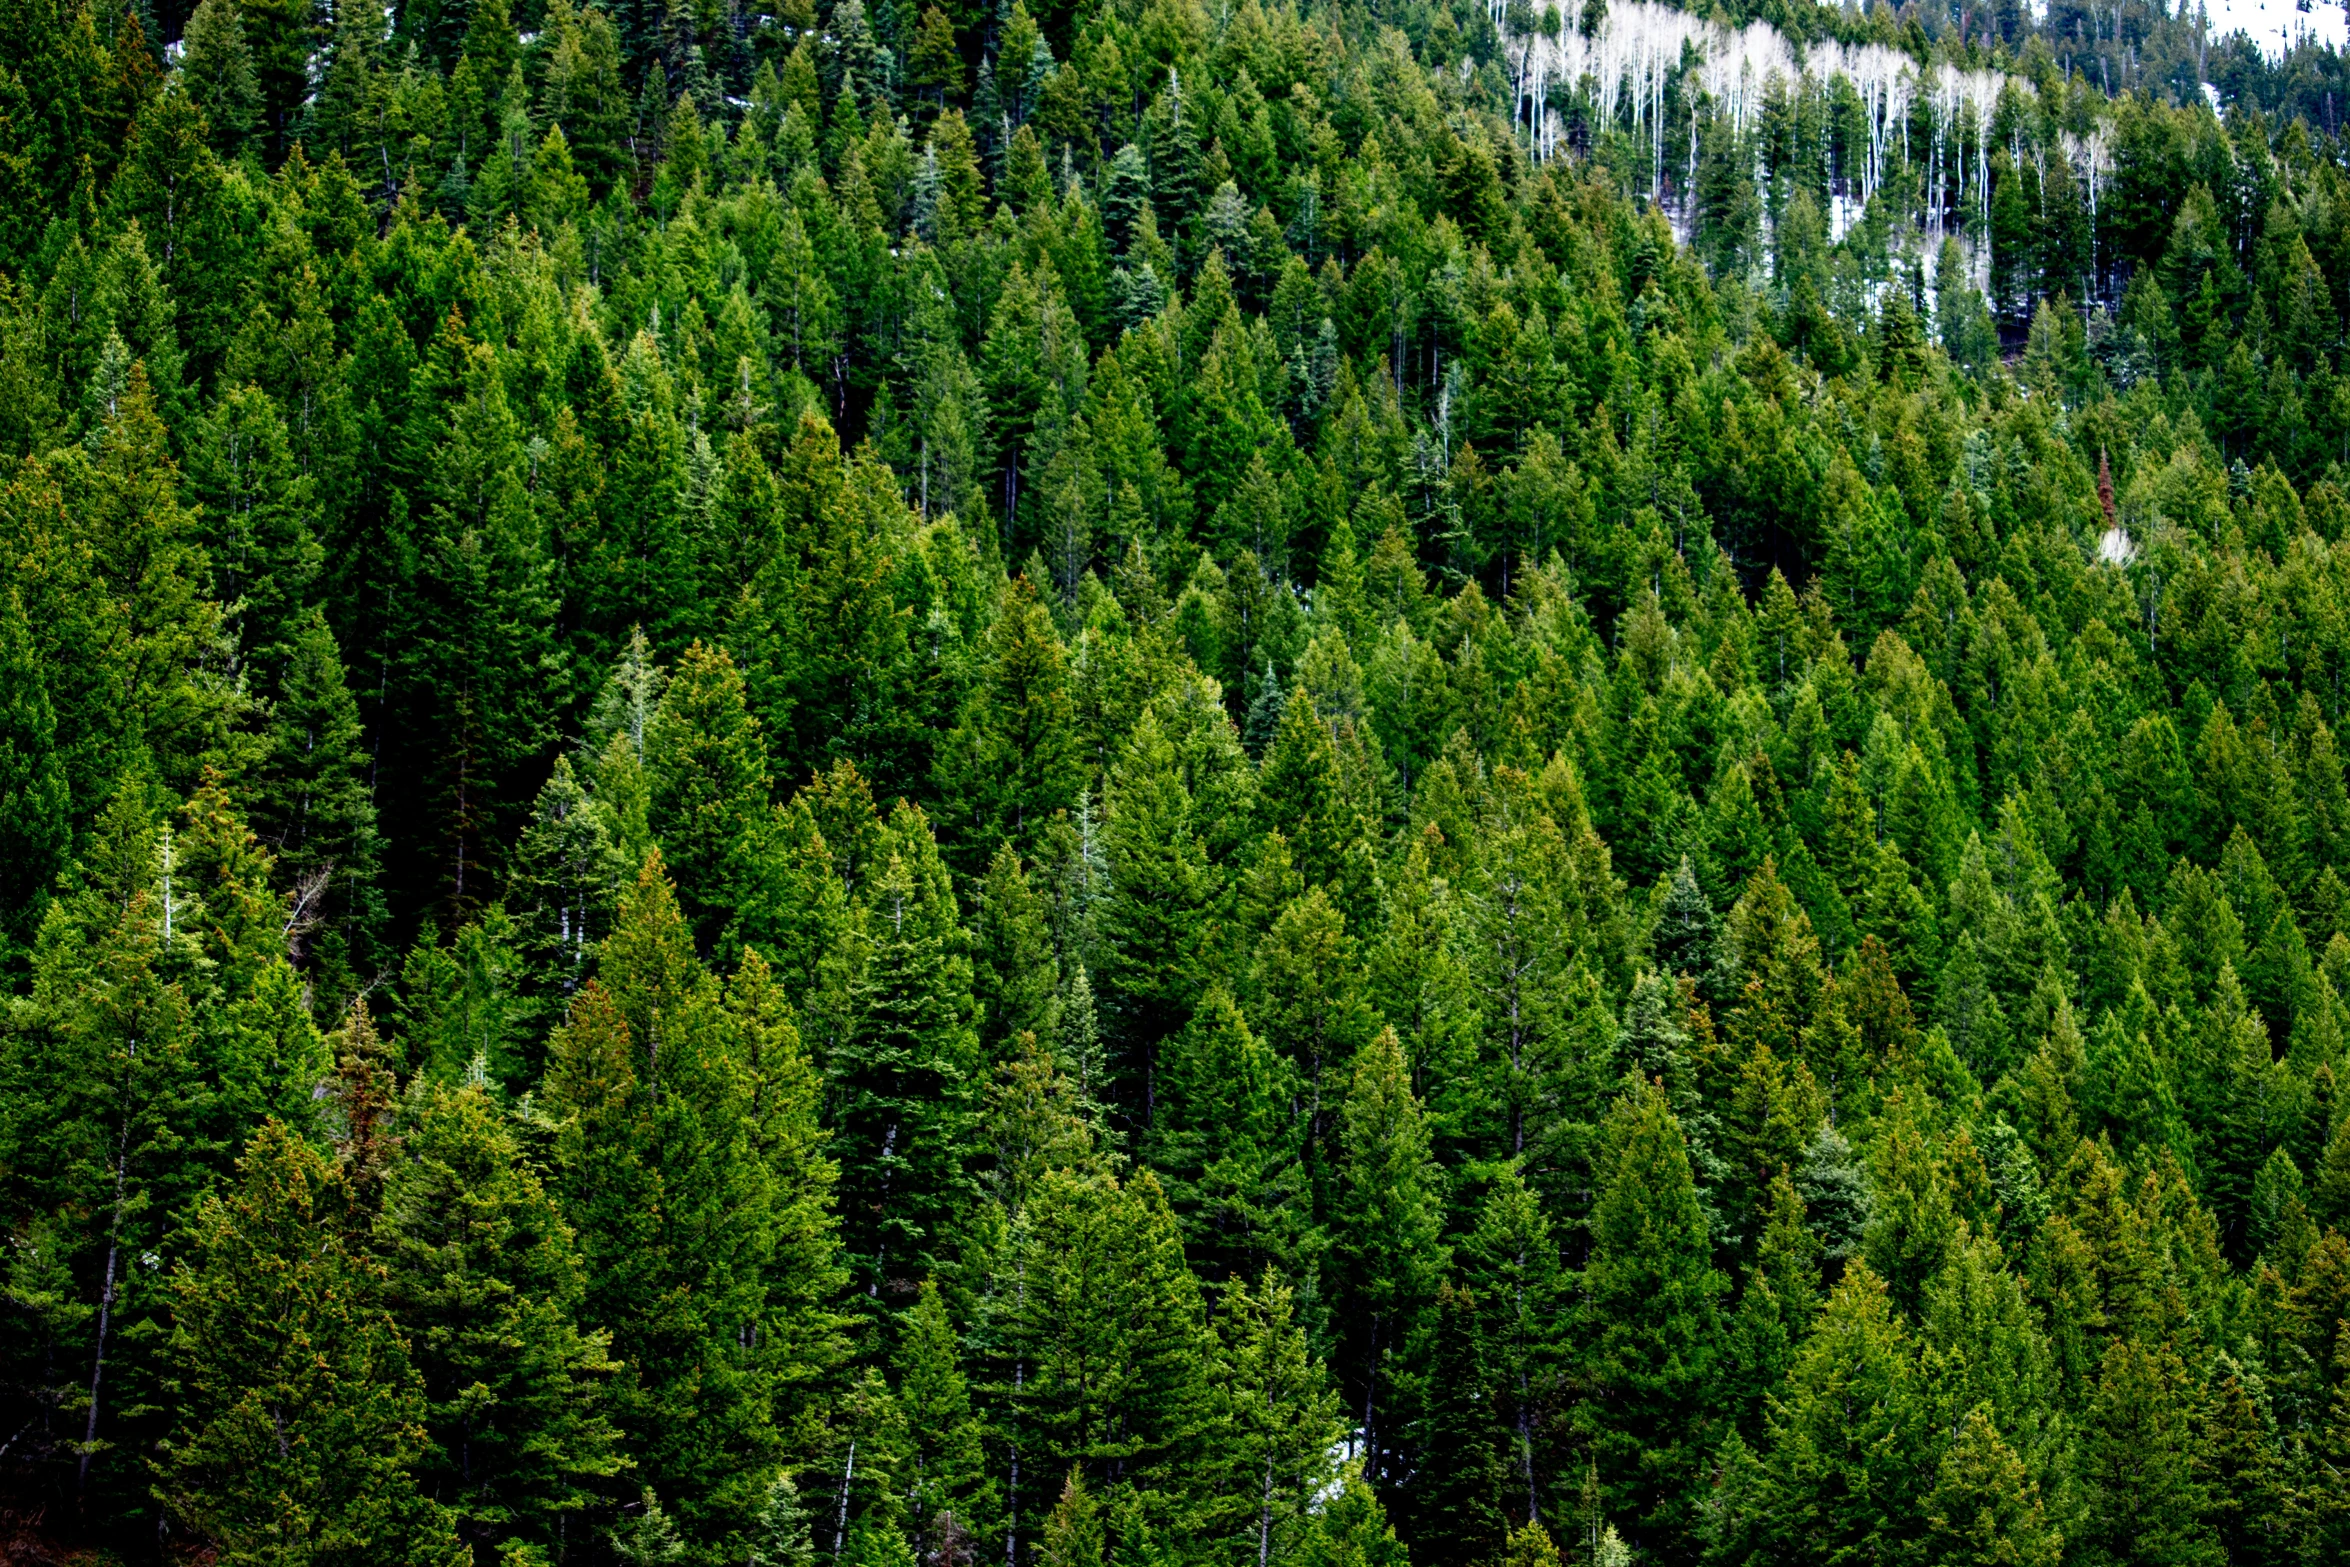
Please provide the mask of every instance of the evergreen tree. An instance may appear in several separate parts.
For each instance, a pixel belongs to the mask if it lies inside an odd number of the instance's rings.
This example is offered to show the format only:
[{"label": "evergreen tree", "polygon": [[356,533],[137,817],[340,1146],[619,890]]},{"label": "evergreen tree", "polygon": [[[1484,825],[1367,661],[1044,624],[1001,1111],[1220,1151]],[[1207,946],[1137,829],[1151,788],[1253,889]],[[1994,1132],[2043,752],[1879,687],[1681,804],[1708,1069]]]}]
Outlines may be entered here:
[{"label": "evergreen tree", "polygon": [[1497,1399],[1511,1434],[1505,1511],[1515,1516],[1521,1503],[1529,1521],[1542,1517],[1542,1486],[1537,1474],[1536,1435],[1555,1396],[1564,1345],[1559,1329],[1566,1285],[1556,1238],[1537,1198],[1513,1163],[1497,1170],[1463,1251],[1460,1273],[1481,1303],[1486,1326],[1485,1347],[1494,1375]]},{"label": "evergreen tree", "polygon": [[191,98],[202,108],[214,147],[232,157],[261,120],[261,96],[254,58],[243,20],[233,0],[202,0],[189,18],[183,40],[180,76]]},{"label": "evergreen tree", "polygon": [[1253,1292],[1245,1280],[1235,1278],[1221,1295],[1217,1326],[1221,1349],[1221,1459],[1229,1466],[1234,1490],[1244,1503],[1231,1509],[1241,1547],[1253,1546],[1259,1562],[1288,1557],[1309,1529],[1308,1508],[1330,1482],[1331,1456],[1341,1425],[1336,1395],[1310,1353],[1303,1326],[1294,1320],[1294,1292],[1268,1267]]},{"label": "evergreen tree", "polygon": [[758,720],[749,711],[744,683],[729,654],[695,642],[670,672],[657,710],[644,732],[644,762],[650,785],[650,825],[678,879],[681,900],[698,947],[708,951],[751,895],[749,889],[771,816],[768,759]]},{"label": "evergreen tree", "polygon": [[1167,1040],[1191,1014],[1203,982],[1216,880],[1193,820],[1195,806],[1173,745],[1153,710],[1145,710],[1106,783],[1103,843],[1111,888],[1098,913],[1101,982],[1129,1096],[1141,1102],[1146,1120],[1156,1114],[1158,1058]]},{"label": "evergreen tree", "polygon": [[1016,852],[1007,844],[998,845],[978,890],[973,922],[974,998],[979,1008],[981,1042],[987,1057],[1000,1060],[1012,1041],[1025,1032],[1041,1039],[1054,1038],[1059,1016],[1055,966],[1045,908]]},{"label": "evergreen tree", "polygon": [[[805,1330],[809,1306],[837,1286],[828,1269],[807,1276],[805,1246],[794,1252],[792,1210],[811,1194],[780,1189],[741,1027],[728,1018],[725,998],[696,960],[681,912],[657,854],[648,858],[603,945],[597,978],[582,987],[550,1045],[544,1100],[554,1127],[554,1192],[579,1242],[585,1277],[581,1324],[610,1335],[612,1358],[628,1368],[610,1391],[611,1420],[627,1437],[622,1454],[657,1495],[673,1496],[678,1534],[701,1550],[727,1550],[753,1527],[783,1449],[781,1391],[827,1369],[828,1345]],[[779,1252],[802,1267],[779,1267]]]},{"label": "evergreen tree", "polygon": [[1696,1521],[1688,1512],[1688,1479],[1709,1451],[1718,1394],[1715,1380],[1723,1278],[1712,1268],[1709,1229],[1692,1179],[1687,1144],[1661,1089],[1635,1083],[1608,1112],[1597,1170],[1599,1189],[1589,1223],[1589,1258],[1581,1278],[1585,1372],[1596,1395],[1578,1408],[1576,1421],[1592,1443],[1605,1511],[1635,1524],[1634,1543],[1686,1541]]},{"label": "evergreen tree", "polygon": [[368,754],[358,708],[334,639],[322,613],[315,608],[296,622],[271,719],[268,751],[251,774],[253,830],[270,847],[294,917],[294,957],[307,959],[314,983],[334,994],[350,989],[380,956],[384,906],[377,878],[381,861]]},{"label": "evergreen tree", "polygon": [[1766,1555],[1817,1550],[1857,1556],[1886,1553],[1916,1535],[1925,1517],[1929,1415],[1921,1389],[1914,1343],[1891,1304],[1884,1284],[1862,1263],[1853,1265],[1830,1298],[1814,1333],[1802,1348],[1769,1420],[1756,1495],[1754,1527]]},{"label": "evergreen tree", "polygon": [[449,1512],[423,1495],[416,1470],[425,1448],[426,1396],[395,1323],[380,1302],[382,1271],[356,1250],[349,1189],[323,1157],[279,1123],[264,1125],[241,1161],[236,1189],[205,1200],[191,1229],[191,1259],[175,1280],[170,1358],[182,1417],[162,1463],[160,1495],[173,1516],[230,1560],[333,1561],[356,1555],[448,1564],[467,1560]]},{"label": "evergreen tree", "polygon": [[1926,1507],[1937,1559],[1955,1564],[2011,1564],[2015,1567],[2052,1567],[2061,1557],[2064,1535],[2048,1521],[2038,1488],[1992,1424],[1984,1409],[1971,1410],[1941,1461]]},{"label": "evergreen tree", "polygon": [[941,798],[941,824],[960,853],[972,856],[962,868],[975,874],[995,843],[1005,841],[1033,854],[1053,813],[1073,809],[1084,780],[1063,647],[1033,586],[1024,577],[1013,579],[982,651],[980,670],[958,723],[941,741],[934,779]]},{"label": "evergreen tree", "polygon": [[0,868],[0,910],[4,910],[11,962],[37,929],[40,912],[70,844],[70,805],[65,775],[56,746],[56,718],[19,593],[11,591],[0,626],[0,740]]},{"label": "evergreen tree", "polygon": [[1269,1264],[1298,1271],[1312,1254],[1311,1217],[1291,1124],[1294,1074],[1253,1032],[1227,989],[1212,987],[1184,1030],[1168,1043],[1158,1076],[1146,1152],[1183,1224],[1192,1269],[1208,1282],[1245,1278]]},{"label": "evergreen tree", "polygon": [[601,1482],[619,1473],[618,1438],[601,1407],[601,1381],[614,1371],[601,1336],[582,1333],[576,1322],[584,1288],[573,1239],[485,1087],[418,1076],[400,1107],[398,1158],[386,1176],[373,1238],[384,1271],[383,1302],[406,1342],[423,1391],[425,1451],[410,1466],[420,1486],[452,1511],[459,1536],[479,1555],[517,1538],[556,1550],[567,1533],[563,1521],[596,1504]]},{"label": "evergreen tree", "polygon": [[843,1237],[855,1283],[876,1300],[886,1284],[895,1298],[952,1251],[955,1220],[970,1189],[967,1168],[980,1074],[969,963],[956,900],[927,820],[918,810],[901,805],[885,831],[881,862],[861,895],[867,951],[862,960],[854,1027],[829,1062],[842,1168]]},{"label": "evergreen tree", "polygon": [[958,1531],[969,1532],[989,1508],[981,1426],[971,1407],[968,1382],[961,1366],[957,1337],[936,1280],[925,1280],[904,1319],[894,1357],[900,1406],[904,1409],[910,1441],[906,1456],[908,1520],[917,1549],[937,1550]]},{"label": "evergreen tree", "polygon": [[1364,1449],[1377,1461],[1393,1443],[1379,1425],[1381,1391],[1392,1375],[1387,1362],[1435,1291],[1447,1259],[1441,1236],[1438,1175],[1431,1158],[1428,1131],[1392,1028],[1360,1049],[1338,1117],[1339,1131],[1331,1229],[1348,1342],[1346,1389],[1359,1406]]},{"label": "evergreen tree", "polygon": [[1494,1380],[1475,1297],[1448,1284],[1439,1287],[1425,1329],[1431,1341],[1423,1355],[1429,1378],[1415,1443],[1418,1454],[1410,1489],[1412,1541],[1420,1560],[1458,1565],[1488,1559],[1506,1534],[1500,1502],[1505,1471],[1496,1417]]}]

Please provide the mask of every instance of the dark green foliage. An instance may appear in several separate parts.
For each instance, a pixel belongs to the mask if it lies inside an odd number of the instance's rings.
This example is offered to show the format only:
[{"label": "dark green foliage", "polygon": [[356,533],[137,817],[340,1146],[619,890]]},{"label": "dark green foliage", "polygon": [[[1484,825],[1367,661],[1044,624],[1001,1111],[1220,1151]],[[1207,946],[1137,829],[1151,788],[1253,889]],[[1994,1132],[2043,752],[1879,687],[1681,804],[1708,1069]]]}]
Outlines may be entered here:
[{"label": "dark green foliage", "polygon": [[1554,1567],[1649,1562],[2309,1563],[2343,1556],[2350,1438],[2350,786],[2339,739],[2350,650],[2342,60],[2315,43],[2272,56],[2195,16],[1765,7],[889,4],[227,0],[26,0],[0,15],[0,1516],[33,1557],[913,1567]]}]

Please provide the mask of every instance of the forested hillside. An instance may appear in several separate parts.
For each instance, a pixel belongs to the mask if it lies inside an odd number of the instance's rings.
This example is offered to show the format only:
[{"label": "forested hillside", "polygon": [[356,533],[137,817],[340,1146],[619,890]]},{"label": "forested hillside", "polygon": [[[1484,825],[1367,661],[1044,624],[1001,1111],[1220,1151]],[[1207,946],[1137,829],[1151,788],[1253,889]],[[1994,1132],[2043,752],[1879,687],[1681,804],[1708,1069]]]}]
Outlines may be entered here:
[{"label": "forested hillside", "polygon": [[8,1561],[926,1567],[1619,1567],[1629,1564],[2306,1564],[2350,1558],[2350,719],[2350,155],[2342,58],[2312,47],[2278,60],[2142,4],[1890,11],[1414,0],[829,0],[414,0],[11,0],[0,16],[0,1549]]}]

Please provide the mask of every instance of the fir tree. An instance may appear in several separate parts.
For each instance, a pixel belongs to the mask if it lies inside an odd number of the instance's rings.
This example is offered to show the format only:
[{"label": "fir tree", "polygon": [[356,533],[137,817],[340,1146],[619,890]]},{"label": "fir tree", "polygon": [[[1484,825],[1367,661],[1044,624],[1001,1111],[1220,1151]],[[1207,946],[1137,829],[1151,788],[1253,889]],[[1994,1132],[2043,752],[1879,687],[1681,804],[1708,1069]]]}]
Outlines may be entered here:
[{"label": "fir tree", "polygon": [[391,1316],[377,1303],[383,1275],[353,1248],[346,1186],[321,1155],[274,1121],[263,1128],[244,1155],[236,1189],[205,1201],[191,1230],[191,1262],[175,1279],[171,1359],[182,1418],[164,1457],[159,1491],[170,1513],[230,1559],[328,1561],[358,1555],[454,1565],[467,1559],[450,1513],[420,1491],[416,1467],[425,1446],[426,1395]]},{"label": "fir tree", "polygon": [[829,1062],[843,1171],[844,1239],[856,1282],[870,1298],[907,1289],[952,1247],[952,1224],[969,1189],[966,1165],[975,1110],[971,1095],[979,1075],[969,964],[957,904],[926,817],[903,805],[888,826],[883,859],[861,897],[868,948],[857,989],[857,1022]]},{"label": "fir tree", "polygon": [[1379,1421],[1381,1388],[1387,1380],[1386,1364],[1440,1280],[1446,1257],[1441,1235],[1438,1182],[1421,1107],[1412,1093],[1398,1040],[1388,1028],[1358,1053],[1339,1119],[1339,1155],[1334,1181],[1333,1248],[1349,1322],[1349,1393],[1359,1401],[1364,1447],[1375,1459],[1384,1452]]},{"label": "fir tree", "polygon": [[554,1550],[564,1537],[563,1519],[595,1505],[601,1482],[619,1473],[618,1438],[601,1406],[602,1383],[614,1370],[603,1339],[577,1327],[584,1286],[572,1238],[486,1089],[418,1076],[400,1106],[399,1158],[386,1176],[374,1240],[384,1268],[383,1302],[406,1339],[423,1389],[426,1450],[412,1466],[419,1483],[454,1513],[458,1534],[479,1552],[519,1537]]},{"label": "fir tree", "polygon": [[1723,1281],[1712,1265],[1709,1229],[1695,1189],[1683,1133],[1660,1089],[1636,1084],[1609,1112],[1596,1173],[1600,1185],[1589,1223],[1589,1256],[1582,1283],[1586,1372],[1599,1396],[1579,1408],[1576,1419],[1593,1443],[1606,1511],[1636,1523],[1635,1543],[1683,1541],[1695,1524],[1685,1508],[1686,1478],[1708,1453],[1718,1391],[1714,1383]]}]

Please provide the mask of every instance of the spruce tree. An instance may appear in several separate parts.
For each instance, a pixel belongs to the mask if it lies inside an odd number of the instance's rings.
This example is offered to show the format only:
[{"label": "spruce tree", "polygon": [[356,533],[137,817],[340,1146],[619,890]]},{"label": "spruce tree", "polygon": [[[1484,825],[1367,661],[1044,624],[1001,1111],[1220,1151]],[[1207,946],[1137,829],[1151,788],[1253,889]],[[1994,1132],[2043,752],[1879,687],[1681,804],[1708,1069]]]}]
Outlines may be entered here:
[{"label": "spruce tree", "polygon": [[1933,1489],[1926,1498],[1926,1515],[1939,1559],[1956,1564],[2010,1564],[2014,1567],[2053,1567],[2062,1557],[2064,1533],[2049,1521],[2039,1488],[1982,1408],[1970,1411],[1940,1462]]},{"label": "spruce tree", "polygon": [[1309,1508],[1331,1479],[1331,1455],[1341,1427],[1337,1395],[1308,1347],[1305,1331],[1294,1315],[1295,1293],[1268,1267],[1253,1290],[1245,1279],[1235,1278],[1221,1294],[1216,1325],[1220,1342],[1221,1452],[1237,1501],[1225,1526],[1260,1563],[1289,1556],[1309,1529]]},{"label": "spruce tree", "polygon": [[1054,958],[1045,910],[1018,855],[1007,842],[998,846],[978,887],[972,927],[974,986],[982,1048],[988,1059],[1000,1059],[1014,1039],[1026,1032],[1045,1040],[1054,1037],[1059,1010]]},{"label": "spruce tree", "polygon": [[580,989],[550,1045],[543,1104],[553,1125],[555,1192],[579,1242],[585,1277],[582,1327],[611,1334],[611,1357],[628,1367],[612,1387],[611,1411],[637,1475],[673,1508],[680,1535],[701,1550],[726,1550],[752,1527],[785,1445],[783,1391],[828,1369],[826,1345],[792,1326],[833,1283],[777,1270],[779,1246],[789,1255],[793,1223],[756,1107],[760,1075],[742,1059],[744,1024],[728,1016],[725,996],[697,962],[682,914],[657,854],[648,857],[602,950],[598,976]]},{"label": "spruce tree", "polygon": [[1166,1045],[1145,1152],[1183,1223],[1191,1266],[1206,1282],[1248,1278],[1269,1264],[1300,1272],[1316,1249],[1303,1166],[1298,1157],[1293,1111],[1295,1077],[1285,1062],[1254,1034],[1229,992],[1220,985],[1210,988],[1188,1025]]},{"label": "spruce tree", "polygon": [[1427,1379],[1413,1441],[1415,1456],[1408,1491],[1410,1538],[1418,1560],[1456,1567],[1492,1558],[1507,1533],[1500,1501],[1507,1474],[1497,1413],[1495,1376],[1482,1329],[1480,1304],[1473,1295],[1448,1283],[1439,1288],[1425,1323],[1426,1345],[1415,1358],[1427,1367]]},{"label": "spruce tree", "polygon": [[296,621],[271,716],[269,751],[250,775],[253,828],[276,856],[278,878],[296,917],[294,954],[331,995],[349,990],[382,956],[384,911],[378,879],[382,853],[371,784],[373,771],[358,711],[332,632],[316,608]]},{"label": "spruce tree", "polygon": [[1480,1300],[1498,1404],[1510,1434],[1505,1490],[1509,1513],[1537,1520],[1543,1513],[1542,1483],[1537,1471],[1536,1434],[1556,1396],[1562,1361],[1566,1280],[1553,1227],[1513,1163],[1497,1170],[1460,1256],[1463,1285]]},{"label": "spruce tree", "polygon": [[1086,779],[1069,687],[1067,655],[1034,586],[1023,575],[1010,583],[981,651],[972,691],[954,728],[942,738],[934,772],[943,828],[961,860],[958,869],[976,875],[996,843],[1007,841],[1033,855],[1054,812],[1072,810]]},{"label": "spruce tree", "polygon": [[980,1527],[994,1500],[985,1469],[981,1424],[974,1415],[955,1331],[936,1280],[924,1280],[912,1308],[905,1314],[892,1358],[910,1441],[904,1463],[908,1484],[908,1523],[917,1551],[934,1550],[959,1531],[967,1534]]},{"label": "spruce tree", "polygon": [[56,717],[20,595],[12,589],[0,618],[0,711],[0,923],[9,944],[9,969],[39,926],[40,914],[70,844],[70,805],[65,774],[56,747]]},{"label": "spruce tree", "polygon": [[1862,1262],[1854,1264],[1831,1297],[1773,1407],[1762,1455],[1756,1526],[1768,1553],[1824,1551],[1861,1557],[1886,1554],[1917,1534],[1925,1521],[1930,1422],[1913,1343],[1884,1286]]}]

